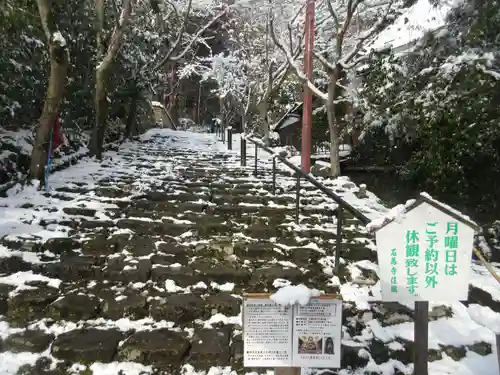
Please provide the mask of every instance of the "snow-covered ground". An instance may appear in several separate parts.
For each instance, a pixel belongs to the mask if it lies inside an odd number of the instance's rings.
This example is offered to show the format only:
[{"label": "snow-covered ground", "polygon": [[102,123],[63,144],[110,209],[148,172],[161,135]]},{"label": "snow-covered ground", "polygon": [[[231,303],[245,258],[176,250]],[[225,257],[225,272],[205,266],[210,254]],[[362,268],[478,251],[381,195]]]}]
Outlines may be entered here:
[{"label": "snow-covered ground", "polygon": [[[116,152],[108,152],[102,164],[86,158],[69,169],[51,175],[50,183],[51,193],[47,196],[33,188],[12,188],[8,197],[0,201],[0,295],[0,374],[13,375],[26,364],[31,374],[44,374],[43,368],[64,369],[66,374],[116,375],[121,370],[124,375],[152,374],[153,367],[181,369],[183,374],[223,374],[246,373],[241,364],[241,299],[244,292],[275,291],[274,285],[300,284],[326,292],[340,291],[344,299],[343,345],[347,353],[340,374],[413,372],[408,350],[413,339],[413,306],[385,306],[376,302],[380,297],[373,239],[362,225],[352,218],[346,218],[340,276],[333,274],[336,225],[334,211],[337,205],[306,183],[302,184],[300,222],[295,224],[295,179],[284,173],[278,174],[278,195],[270,194],[270,157],[259,151],[259,176],[253,176],[251,161],[245,169],[239,166],[239,141],[231,152],[211,134],[154,129],[142,136],[142,143],[126,143]],[[431,303],[429,335],[431,352],[430,375],[498,375],[494,333],[500,333],[500,288],[481,264],[474,264],[471,285],[483,291],[480,299],[466,306],[460,303]],[[322,181],[374,220],[389,211],[370,192],[366,198],[357,197],[358,188],[346,178]],[[368,277],[374,285],[355,283]],[[383,342],[383,355],[374,345]],[[248,156],[253,155],[253,145],[249,145]]]}]

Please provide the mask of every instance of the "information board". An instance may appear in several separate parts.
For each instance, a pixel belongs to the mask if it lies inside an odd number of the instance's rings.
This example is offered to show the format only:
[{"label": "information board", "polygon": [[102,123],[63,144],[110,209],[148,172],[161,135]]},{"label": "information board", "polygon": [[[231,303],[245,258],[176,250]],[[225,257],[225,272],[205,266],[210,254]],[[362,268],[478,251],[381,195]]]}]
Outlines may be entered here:
[{"label": "information board", "polygon": [[342,309],[342,302],[337,295],[324,295],[312,298],[307,305],[281,306],[269,299],[269,295],[258,294],[245,296],[243,310],[244,367],[295,367],[336,368],[340,367],[340,361]]}]

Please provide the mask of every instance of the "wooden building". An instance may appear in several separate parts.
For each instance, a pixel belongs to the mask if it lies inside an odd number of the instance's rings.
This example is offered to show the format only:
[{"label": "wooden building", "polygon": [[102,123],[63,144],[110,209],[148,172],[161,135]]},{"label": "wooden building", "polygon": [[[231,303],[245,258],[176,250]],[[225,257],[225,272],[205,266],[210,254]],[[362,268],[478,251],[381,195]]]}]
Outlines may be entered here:
[{"label": "wooden building", "polygon": [[176,126],[174,122],[168,112],[165,108],[161,103],[156,101],[152,101],[151,104],[154,112],[156,124],[160,127],[163,128],[167,128],[171,129],[176,130]]}]

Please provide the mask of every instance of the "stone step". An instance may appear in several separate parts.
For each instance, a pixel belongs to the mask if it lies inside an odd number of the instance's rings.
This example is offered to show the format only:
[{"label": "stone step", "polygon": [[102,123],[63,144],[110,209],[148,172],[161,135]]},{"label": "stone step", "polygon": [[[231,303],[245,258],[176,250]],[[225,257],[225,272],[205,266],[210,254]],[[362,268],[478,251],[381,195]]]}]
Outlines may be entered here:
[{"label": "stone step", "polygon": [[[26,206],[20,210],[36,209],[44,214],[40,228],[66,228],[61,237],[43,241],[38,237],[18,238],[11,235],[0,240],[0,244],[17,252],[15,257],[0,258],[0,323],[11,326],[0,342],[0,350],[40,353],[50,349],[50,355],[62,361],[51,368],[50,357],[23,368],[23,375],[66,375],[74,362],[89,365],[94,362],[131,361],[153,366],[167,373],[179,373],[184,364],[189,363],[199,371],[228,365],[241,374],[249,370],[242,367],[243,345],[238,319],[243,293],[274,291],[274,280],[284,279],[333,293],[339,292],[339,286],[332,282],[336,236],[335,203],[306,181],[301,182],[299,225],[295,223],[295,177],[282,169],[277,171],[276,195],[271,195],[272,171],[259,160],[258,176],[254,176],[252,159],[248,159],[248,167],[241,168],[235,155],[178,149],[169,137],[157,137],[154,142],[132,144],[120,150],[114,160],[104,161],[90,184],[76,180],[50,193],[51,202],[43,207]],[[352,281],[353,274],[376,281],[376,274],[368,261],[376,261],[373,243],[360,223],[344,211],[339,281],[343,283]],[[370,322],[375,318],[384,328],[414,321],[413,311],[400,304],[372,304],[367,310],[347,300],[344,304],[344,338],[350,343],[369,332]],[[378,363],[385,363],[392,358],[407,364],[412,360],[413,343],[397,338],[388,345],[367,337],[363,345],[342,345],[342,366],[357,372],[369,362],[366,352]],[[430,361],[446,355],[462,359],[469,350],[484,356],[492,351],[491,345],[479,343],[461,347],[445,347],[430,351]],[[499,309],[493,297],[476,292],[473,302]],[[431,319],[448,319],[451,312],[442,307],[431,314]],[[341,195],[350,187],[330,184]],[[16,279],[31,280],[16,290]],[[11,329],[31,325],[29,330]],[[103,204],[112,204],[111,208],[101,209]],[[83,199],[93,202],[88,206],[82,203]],[[29,263],[35,256],[41,262]]]}]

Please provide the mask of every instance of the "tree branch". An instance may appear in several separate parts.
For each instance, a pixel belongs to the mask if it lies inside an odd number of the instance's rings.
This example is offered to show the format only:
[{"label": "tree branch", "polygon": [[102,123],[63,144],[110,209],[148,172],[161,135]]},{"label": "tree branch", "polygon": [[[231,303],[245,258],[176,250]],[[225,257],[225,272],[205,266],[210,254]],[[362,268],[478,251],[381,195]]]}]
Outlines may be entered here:
[{"label": "tree branch", "polygon": [[121,46],[121,41],[124,31],[129,19],[132,12],[132,0],[124,0],[122,7],[118,24],[114,27],[113,32],[111,36],[109,44],[104,57],[96,69],[102,70],[106,70],[109,66],[116,56]]},{"label": "tree branch", "polygon": [[96,28],[96,40],[98,55],[98,60],[104,56],[105,50],[104,42],[103,38],[104,30],[105,16],[104,14],[105,0],[95,0],[96,13],[97,17]]},{"label": "tree branch", "polygon": [[[171,56],[173,52],[177,47],[181,40],[187,25],[188,19],[191,11],[192,1],[193,0],[188,0],[188,4],[187,5],[185,14],[180,28],[176,38],[173,44],[171,45],[169,50],[160,63],[161,67],[162,66],[164,65],[166,61],[168,61]],[[155,70],[159,68],[160,67],[153,69]]]},{"label": "tree branch", "polygon": [[[344,66],[349,66],[348,63],[356,56],[363,46],[364,42],[375,34],[381,30],[387,18],[387,16],[395,0],[391,0],[388,5],[383,16],[379,18],[377,22],[358,39],[358,42],[354,48],[349,52],[345,58],[339,62]],[[358,63],[363,60],[359,59]],[[355,64],[351,64],[351,66],[355,66]]]},{"label": "tree branch", "polygon": [[342,27],[341,31],[337,34],[336,41],[336,53],[337,55],[336,58],[338,62],[342,57],[342,51],[345,35],[351,23],[355,8],[356,8],[359,3],[355,0],[348,0],[347,7],[346,18]]},{"label": "tree branch", "polygon": [[246,115],[249,111],[251,100],[251,95],[252,91],[251,87],[248,87],[248,91],[246,104],[244,108],[244,114]]},{"label": "tree branch", "polygon": [[321,54],[316,51],[313,51],[314,55],[320,62],[324,66],[326,70],[331,71],[329,70],[333,70],[337,67],[331,63]]},{"label": "tree branch", "polygon": [[299,79],[301,81],[308,86],[309,89],[318,97],[325,101],[329,100],[328,99],[328,95],[317,88],[307,77],[301,70],[297,65],[294,58],[291,54],[278,40],[275,34],[274,30],[273,19],[270,19],[270,30],[272,39],[275,44],[285,55],[292,69],[292,70]]},{"label": "tree branch", "polygon": [[[117,25],[120,21],[119,15],[120,17],[120,9],[118,5],[116,0],[113,0],[113,4],[115,12],[115,21]],[[104,2],[106,0],[102,1]]]},{"label": "tree branch", "polygon": [[[185,26],[187,22],[183,24],[181,32],[178,35],[178,37],[165,56],[154,66],[152,70],[156,70],[163,66],[167,61],[178,61],[183,58],[186,54],[192,47],[195,41],[198,41],[200,36],[205,32],[217,21],[224,16],[229,11],[229,7],[221,12],[203,27],[199,29],[190,41],[183,50],[183,51],[176,56],[172,56],[173,51],[176,49],[182,38],[184,31]],[[189,1],[191,5],[191,0],[189,0]],[[185,21],[186,21],[187,17],[186,16]]]},{"label": "tree branch", "polygon": [[331,0],[325,0],[329,11],[331,16],[334,20],[337,31],[337,33],[340,28],[340,23],[339,18],[337,14],[332,5]]}]

